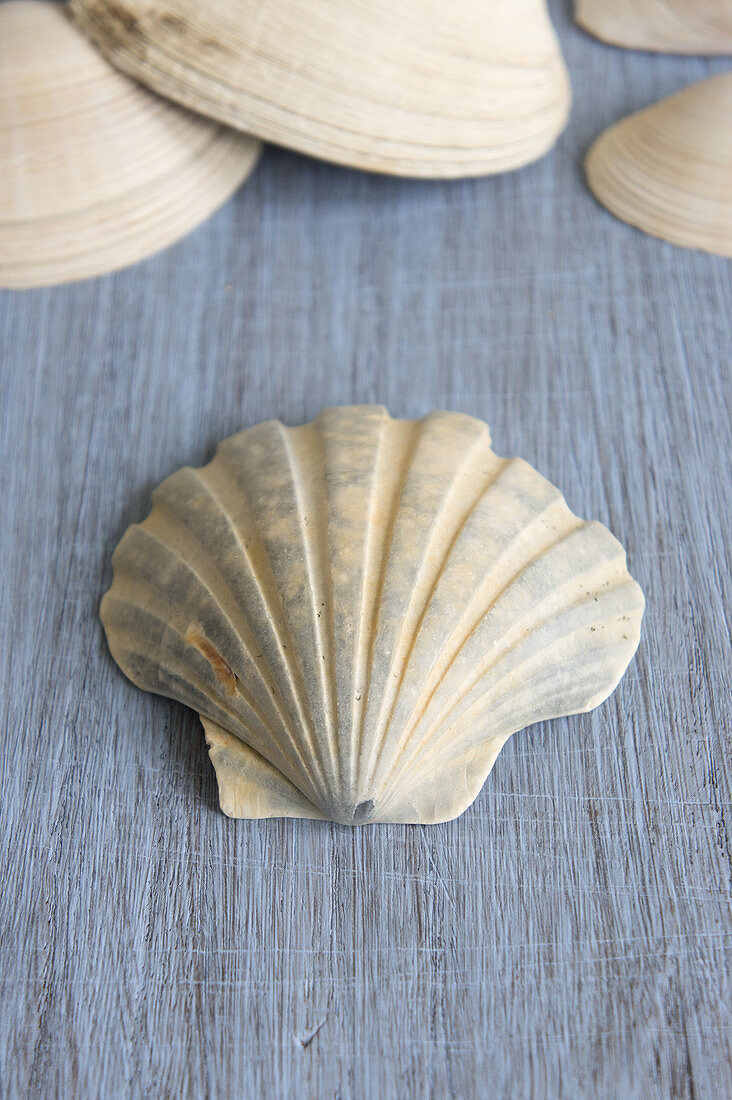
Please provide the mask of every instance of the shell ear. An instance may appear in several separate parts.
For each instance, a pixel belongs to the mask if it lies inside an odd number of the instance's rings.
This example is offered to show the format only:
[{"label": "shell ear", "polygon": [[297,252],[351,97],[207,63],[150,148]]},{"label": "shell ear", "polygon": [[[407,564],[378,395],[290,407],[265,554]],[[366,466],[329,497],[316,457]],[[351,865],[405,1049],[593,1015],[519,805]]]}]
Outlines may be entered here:
[{"label": "shell ear", "polygon": [[203,725],[210,758],[216,772],[221,810],[228,816],[234,818],[262,818],[285,817],[327,820],[282,773],[242,741],[209,719],[199,716]]},{"label": "shell ear", "polygon": [[[199,715],[217,780],[221,810],[229,817],[259,819],[282,817],[322,820],[330,820],[308,801],[292,783],[259,754],[211,720]],[[356,807],[351,824],[367,824],[376,813],[387,813],[389,823],[430,825],[452,820],[464,812],[477,797],[507,738],[498,736],[449,762],[425,782],[415,788],[401,791],[398,799],[382,807],[369,800]]]}]

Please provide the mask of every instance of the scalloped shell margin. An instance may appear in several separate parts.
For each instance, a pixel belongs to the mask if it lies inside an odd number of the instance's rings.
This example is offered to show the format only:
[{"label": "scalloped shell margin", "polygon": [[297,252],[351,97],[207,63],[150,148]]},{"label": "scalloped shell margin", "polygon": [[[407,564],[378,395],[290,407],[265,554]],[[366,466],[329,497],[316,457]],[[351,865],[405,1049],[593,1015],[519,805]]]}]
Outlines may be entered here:
[{"label": "scalloped shell margin", "polygon": [[223,441],[209,466],[180,469],[157,488],[149,518],[127,530],[114,555],[114,580],[102,603],[101,614],[112,654],[127,676],[140,687],[178,699],[200,713],[219,784],[222,810],[233,817],[306,816],[354,825],[375,822],[434,823],[456,817],[475,799],[508,735],[531,723],[594,708],[614,689],[637,647],[644,600],[627,570],[624,549],[602,525],[573,516],[559,491],[521,459],[502,460],[493,453],[486,424],[469,416],[438,411],[416,421],[395,421],[378,405],[327,409],[314,422],[293,429],[268,421]]}]

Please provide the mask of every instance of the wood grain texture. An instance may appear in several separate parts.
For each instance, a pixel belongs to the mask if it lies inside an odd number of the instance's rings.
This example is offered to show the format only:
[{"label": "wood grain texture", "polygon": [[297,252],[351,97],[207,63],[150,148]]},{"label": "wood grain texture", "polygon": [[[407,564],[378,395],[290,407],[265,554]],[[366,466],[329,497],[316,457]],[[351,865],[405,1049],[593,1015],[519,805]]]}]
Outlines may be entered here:
[{"label": "wood grain texture", "polygon": [[[450,184],[413,183],[358,175],[270,149],[249,184],[205,226],[172,250],[127,272],[68,288],[0,295],[2,402],[0,562],[2,713],[0,848],[0,1093],[12,1097],[677,1097],[714,1098],[732,1095],[729,624],[732,266],[643,236],[601,211],[583,185],[579,166],[591,139],[614,120],[724,66],[718,62],[627,54],[601,46],[570,25],[567,5],[553,7],[576,90],[574,117],[555,154],[517,175]],[[327,404],[380,400],[402,417],[445,406],[485,417],[499,454],[520,454],[565,491],[571,509],[606,523],[623,544],[649,603],[639,655],[612,700],[590,715],[534,726],[508,743],[477,802],[459,820],[437,827],[347,827],[304,821],[230,822],[217,809],[214,777],[196,716],[127,684],[106,650],[96,608],[110,577],[110,554],[127,524],[146,515],[152,486],[180,465],[206,462],[219,438],[268,417],[303,422]]]}]

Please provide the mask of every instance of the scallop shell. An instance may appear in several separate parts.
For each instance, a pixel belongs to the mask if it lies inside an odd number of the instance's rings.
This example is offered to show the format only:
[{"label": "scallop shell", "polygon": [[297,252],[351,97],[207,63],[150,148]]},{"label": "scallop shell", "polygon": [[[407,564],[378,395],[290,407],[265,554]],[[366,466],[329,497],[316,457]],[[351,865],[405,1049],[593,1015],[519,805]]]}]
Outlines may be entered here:
[{"label": "scallop shell", "polygon": [[384,408],[368,406],[327,409],[312,423],[294,429],[269,421],[223,441],[209,466],[178,470],[156,489],[150,517],[128,529],[114,555],[114,578],[100,613],[113,657],[135,685],[182,701],[201,714],[225,812],[234,817],[296,816],[343,822],[436,822],[456,817],[475,799],[506,738],[529,723],[593,709],[615,688],[638,644],[644,596],[627,572],[624,549],[603,526],[574,517],[558,490],[520,459],[502,460],[491,451],[487,425],[469,416],[438,411],[416,422],[392,420]]},{"label": "scallop shell", "polygon": [[732,73],[725,73],[696,84],[617,123],[599,137],[591,149],[586,164],[588,182],[597,199],[618,218],[671,243],[732,257]]},{"label": "scallop shell", "polygon": [[72,0],[76,20],[114,64],[177,102],[258,136],[311,155],[355,167],[406,176],[455,177],[500,172],[526,164],[547,152],[566,123],[570,97],[569,81],[544,0],[466,0],[449,5],[440,0],[371,0],[367,3],[345,3],[341,0],[206,0],[168,0],[155,6],[144,0]]},{"label": "scallop shell", "polygon": [[250,173],[258,156],[260,143],[169,104],[116,71],[69,21],[66,6],[41,0],[9,0],[0,5],[0,287],[19,288],[52,284],[101,274],[132,263],[173,243],[216,210]]},{"label": "scallop shell", "polygon": [[611,44],[629,48],[671,53],[698,54],[721,54],[732,53],[732,0],[576,0],[576,18],[578,23],[593,35]]}]

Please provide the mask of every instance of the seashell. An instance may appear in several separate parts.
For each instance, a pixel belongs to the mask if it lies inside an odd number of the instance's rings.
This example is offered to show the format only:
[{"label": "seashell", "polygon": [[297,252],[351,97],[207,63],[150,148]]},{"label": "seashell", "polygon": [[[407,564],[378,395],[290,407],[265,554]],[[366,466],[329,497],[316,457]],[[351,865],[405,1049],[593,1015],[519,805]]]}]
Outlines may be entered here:
[{"label": "seashell", "polygon": [[670,53],[697,54],[719,54],[732,53],[732,0],[576,0],[575,14],[578,23],[590,33],[608,43],[628,48]]},{"label": "seashell", "polygon": [[670,243],[732,257],[732,73],[725,73],[697,83],[649,108],[639,111],[609,128],[592,146],[586,164],[588,182],[597,199],[620,219]]},{"label": "seashell", "polygon": [[266,422],[223,441],[209,466],[178,470],[156,489],[149,518],[127,530],[114,554],[114,581],[102,600],[101,614],[112,655],[138,687],[178,699],[200,713],[218,780],[222,810],[234,817],[291,816],[330,819],[350,825],[371,822],[437,822],[456,817],[475,799],[508,735],[531,723],[596,707],[614,689],[637,647],[644,601],[639,587],[628,575],[623,548],[603,526],[573,516],[559,491],[522,460],[495,456],[486,424],[469,416],[438,411],[418,421],[393,421],[381,406],[330,408],[302,428]]},{"label": "seashell", "polygon": [[468,0],[450,5],[438,0],[371,0],[367,3],[344,3],[340,0],[207,0],[167,0],[160,6],[144,0],[71,0],[76,20],[115,65],[177,102],[267,140],[340,164],[404,176],[456,177],[508,171],[542,156],[552,145],[567,121],[570,97],[569,81],[544,0]]},{"label": "seashell", "polygon": [[146,257],[179,239],[217,209],[250,173],[258,157],[260,143],[169,104],[116,71],[69,21],[66,6],[44,0],[10,0],[0,5],[0,287],[19,288],[46,285],[102,274]]}]

